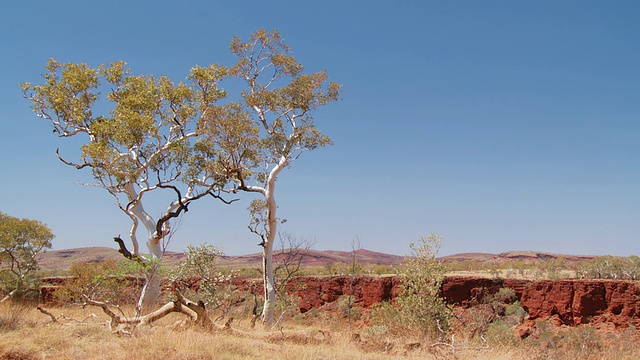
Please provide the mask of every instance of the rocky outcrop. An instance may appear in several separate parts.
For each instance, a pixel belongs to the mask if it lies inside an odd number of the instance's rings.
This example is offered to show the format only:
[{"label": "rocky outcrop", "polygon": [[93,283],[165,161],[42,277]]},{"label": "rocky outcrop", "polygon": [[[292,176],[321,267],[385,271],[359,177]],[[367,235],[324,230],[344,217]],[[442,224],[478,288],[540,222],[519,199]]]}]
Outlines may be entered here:
[{"label": "rocky outcrop", "polygon": [[[529,321],[551,319],[557,325],[576,326],[582,324],[606,324],[618,328],[633,326],[640,328],[640,282],[603,280],[548,280],[492,279],[477,277],[446,277],[441,288],[443,297],[452,305],[468,308],[482,303],[486,297],[496,293],[502,288],[511,288],[529,315]],[[346,295],[352,295],[354,305],[369,309],[374,304],[386,301],[393,302],[400,291],[400,280],[396,277],[364,277],[300,277],[292,279],[287,286],[288,293],[299,297],[299,309],[303,313],[333,302]],[[52,300],[52,291],[64,284],[65,278],[48,278],[47,285],[41,289],[42,301]],[[258,280],[234,279],[234,285],[241,290],[261,294],[261,284]]]},{"label": "rocky outcrop", "polygon": [[562,324],[571,326],[590,323],[611,323],[617,327],[640,326],[640,283],[631,281],[565,280],[558,280],[552,281],[546,280],[533,282],[525,288],[521,295],[522,304],[529,314],[531,319],[542,319],[556,316],[561,320]]},{"label": "rocky outcrop", "polygon": [[[446,277],[442,287],[442,296],[451,304],[467,308],[481,303],[485,297],[497,293],[500,288],[511,288],[529,315],[529,320],[540,320],[552,318],[559,325],[575,326],[581,324],[609,323],[616,327],[640,326],[640,282],[599,280],[541,280],[537,281],[516,279],[495,279],[468,277]],[[300,312],[305,312],[336,300],[343,295],[353,295],[355,305],[367,308],[376,303],[384,301],[393,301],[399,292],[399,279],[395,277],[359,277],[352,279],[348,277],[306,277],[294,279],[289,285],[288,292],[300,297]]]},{"label": "rocky outcrop", "polygon": [[366,308],[370,308],[373,304],[394,299],[398,291],[398,277],[358,277],[354,278],[348,277],[298,277],[289,282],[287,289],[289,293],[300,298],[299,308],[302,313],[337,300],[344,295],[352,295],[354,299],[354,304]]}]

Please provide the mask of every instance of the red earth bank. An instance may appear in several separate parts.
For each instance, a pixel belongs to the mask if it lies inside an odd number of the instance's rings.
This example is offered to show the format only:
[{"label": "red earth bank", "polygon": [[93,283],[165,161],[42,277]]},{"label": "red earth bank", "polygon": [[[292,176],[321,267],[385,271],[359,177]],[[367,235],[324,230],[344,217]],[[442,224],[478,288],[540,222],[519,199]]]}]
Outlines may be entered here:
[{"label": "red earth bank", "polygon": [[[506,279],[490,279],[478,277],[445,277],[442,288],[442,294],[449,303],[466,309],[482,302],[483,297],[496,293],[501,288],[512,288],[529,316],[528,322],[552,319],[556,325],[576,326],[582,324],[604,324],[618,328],[633,326],[640,329],[640,282],[601,280],[538,280]],[[374,304],[384,301],[394,301],[400,290],[398,277],[299,277],[291,280],[287,286],[287,290],[290,294],[300,297],[299,308],[302,313],[335,301],[341,296],[353,294],[355,306],[369,308]],[[64,278],[49,278],[45,281],[48,285],[41,288],[42,301],[51,301],[53,292],[58,287],[64,284]],[[259,282],[246,279],[237,279],[233,282],[239,289],[259,293],[262,287]]]},{"label": "red earth bank", "polygon": [[[540,320],[554,318],[558,325],[576,326],[582,324],[591,324],[608,323],[618,327],[634,326],[640,328],[640,283],[628,281],[592,280],[547,280],[493,279],[470,277],[446,277],[443,283],[442,295],[451,304],[467,308],[481,302],[483,297],[495,293],[501,288],[512,288],[529,316],[529,320]],[[353,279],[346,277],[306,277],[293,279],[288,286],[289,292],[300,297],[300,311],[305,312],[336,300],[342,295],[349,295],[353,288],[354,304],[365,308],[382,301],[394,301],[399,291],[399,281],[397,277],[360,277]]]}]

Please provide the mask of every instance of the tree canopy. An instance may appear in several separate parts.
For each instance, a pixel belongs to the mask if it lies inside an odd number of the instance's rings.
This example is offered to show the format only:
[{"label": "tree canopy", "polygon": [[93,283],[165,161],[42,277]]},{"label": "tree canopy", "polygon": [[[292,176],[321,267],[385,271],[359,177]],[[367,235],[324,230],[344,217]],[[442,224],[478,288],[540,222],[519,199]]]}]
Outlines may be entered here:
[{"label": "tree canopy", "polygon": [[16,218],[0,212],[0,280],[5,289],[14,292],[20,292],[26,289],[32,280],[31,276],[38,268],[36,257],[39,253],[47,249],[51,248],[51,240],[55,237],[50,229],[44,224],[36,220]]},{"label": "tree canopy", "polygon": [[[210,195],[225,201],[223,195],[248,192],[260,195],[250,206],[250,230],[261,236],[264,259],[265,302],[263,316],[267,326],[272,322],[275,296],[272,253],[277,231],[275,188],[278,175],[305,152],[331,144],[331,139],[316,128],[310,112],[339,98],[341,85],[329,81],[325,71],[306,73],[278,32],[261,29],[253,33],[246,42],[234,36],[229,49],[238,59],[232,66],[214,65],[192,68],[185,82],[173,83],[167,76],[133,75],[123,61],[92,68],[85,64],[59,63],[52,59],[46,67],[43,84],[21,83],[25,98],[31,101],[36,115],[49,121],[57,135],[64,138],[85,135],[79,159],[71,162],[57,153],[61,161],[78,169],[89,168],[98,184],[116,198],[119,207],[132,221],[130,236],[133,247],[132,257],[141,258],[136,232],[140,222],[147,230],[149,252],[159,259],[163,253],[160,243],[170,232],[170,220],[187,211],[191,202]],[[166,210],[155,220],[143,206],[143,197],[162,190],[172,195]],[[239,82],[244,89],[230,97],[221,86],[222,81]],[[120,240],[122,254],[129,253]]]},{"label": "tree canopy", "polygon": [[[140,222],[147,229],[149,237],[149,249],[152,256],[161,257],[160,241],[170,232],[169,220],[188,210],[188,203],[208,195],[219,198],[228,178],[215,163],[216,151],[207,153],[209,164],[202,161],[202,148],[196,140],[202,129],[215,126],[209,123],[224,116],[220,116],[228,107],[215,104],[227,94],[217,83],[229,73],[226,68],[213,65],[207,68],[195,67],[187,78],[188,82],[175,84],[165,76],[132,75],[124,62],[116,62],[108,66],[102,65],[92,69],[87,64],[60,63],[51,59],[46,67],[45,83],[37,85],[26,83],[22,84],[25,97],[30,100],[37,115],[49,121],[55,133],[62,138],[86,135],[79,159],[75,161],[66,160],[57,152],[61,161],[78,169],[89,168],[98,184],[114,196],[120,209],[130,217],[132,224],[130,234],[134,256],[141,256],[136,233]],[[166,210],[156,219],[144,208],[143,199],[148,194],[163,190],[170,195]],[[108,92],[104,97],[100,90]]]}]

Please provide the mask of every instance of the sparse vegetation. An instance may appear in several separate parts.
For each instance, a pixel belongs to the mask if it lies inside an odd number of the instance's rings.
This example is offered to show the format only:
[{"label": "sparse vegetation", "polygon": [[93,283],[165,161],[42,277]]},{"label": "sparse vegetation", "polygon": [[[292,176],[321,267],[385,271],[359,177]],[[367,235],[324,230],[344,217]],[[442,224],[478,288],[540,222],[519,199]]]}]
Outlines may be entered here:
[{"label": "sparse vegetation", "polygon": [[[107,353],[109,359],[129,359],[135,349],[137,359],[195,359],[208,358],[243,359],[247,358],[264,359],[280,358],[285,359],[354,359],[358,358],[375,359],[432,359],[445,358],[468,359],[556,359],[560,360],[589,359],[637,359],[640,353],[637,330],[601,333],[588,326],[560,329],[548,323],[541,323],[529,339],[520,340],[514,334],[512,325],[502,320],[492,322],[485,333],[486,347],[459,334],[455,338],[455,349],[418,344],[414,333],[397,326],[391,319],[398,316],[397,308],[389,304],[382,304],[368,314],[377,323],[363,328],[357,337],[350,337],[346,319],[323,310],[316,310],[310,315],[286,322],[280,331],[268,332],[250,327],[251,315],[238,316],[232,326],[245,335],[223,331],[205,332],[196,327],[175,328],[174,324],[184,318],[178,314],[171,314],[150,326],[139,327],[134,337],[118,337],[113,335],[105,324],[109,317],[93,308],[71,307],[67,306],[49,309],[60,321],[53,324],[49,318],[29,307],[29,311],[22,312],[16,326],[2,328],[3,335],[0,339],[0,358],[40,359],[44,357],[58,359],[67,358],[104,359]],[[0,320],[12,313],[10,303],[0,304]],[[150,343],[159,344],[155,347],[145,346]]]},{"label": "sparse vegetation", "polygon": [[450,332],[450,322],[452,315],[441,296],[441,285],[444,278],[445,268],[436,257],[440,247],[441,238],[433,233],[427,237],[423,237],[418,244],[410,244],[413,257],[408,259],[401,273],[401,292],[397,299],[397,303],[400,309],[400,318],[408,329],[418,330],[428,339],[432,341],[442,341]]},{"label": "sparse vegetation", "polygon": [[232,277],[233,273],[223,273],[218,265],[218,260],[223,254],[221,250],[211,245],[205,244],[198,246],[188,246],[185,255],[185,259],[179,263],[178,268],[169,273],[169,280],[172,286],[182,292],[195,301],[202,301],[207,307],[217,309],[229,298],[232,288],[230,281]]},{"label": "sparse vegetation", "polygon": [[91,262],[76,262],[72,264],[64,285],[55,291],[54,296],[58,301],[67,303],[84,301],[83,295],[95,300],[104,301],[116,305],[134,303],[139,295],[140,290],[144,282],[144,271],[139,263],[123,260],[119,262],[113,261]]},{"label": "sparse vegetation", "polygon": [[458,261],[453,261],[445,263],[448,275],[465,274],[498,278],[557,279],[569,279],[573,278],[586,279],[640,280],[640,257],[636,256],[623,257],[607,256],[596,256],[589,259],[569,261],[564,256],[558,255],[542,259],[521,260],[479,261],[474,260]]},{"label": "sparse vegetation", "polygon": [[624,257],[602,256],[576,264],[575,269],[577,278],[608,279],[640,280],[640,257],[636,256]]}]

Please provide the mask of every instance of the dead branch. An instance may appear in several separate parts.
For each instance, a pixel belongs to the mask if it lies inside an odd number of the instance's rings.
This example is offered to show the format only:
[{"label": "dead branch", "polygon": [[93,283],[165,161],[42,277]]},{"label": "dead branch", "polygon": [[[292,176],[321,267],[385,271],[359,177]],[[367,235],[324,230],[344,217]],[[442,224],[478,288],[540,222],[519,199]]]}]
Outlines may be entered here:
[{"label": "dead branch", "polygon": [[114,242],[118,243],[119,247],[118,253],[119,252],[120,253],[126,258],[130,260],[133,260],[140,264],[145,265],[148,263],[143,259],[137,255],[132,254],[126,247],[123,240],[121,238],[119,234],[118,236],[113,238]]},{"label": "dead branch", "polygon": [[52,323],[60,323],[56,317],[50,312],[40,307],[37,307],[37,310],[46,315],[50,317],[52,321]]},{"label": "dead branch", "polygon": [[[63,325],[74,325],[84,323],[87,319],[92,318],[96,318],[96,315],[92,313],[92,314],[88,315],[81,320],[76,319],[68,317],[62,314],[57,317],[52,313],[45,309],[37,306],[37,310],[51,318],[51,323],[48,325],[56,323]],[[60,321],[60,318],[71,322],[64,322]]]},{"label": "dead branch", "polygon": [[209,331],[218,330],[230,330],[231,318],[223,325],[216,324],[209,318],[204,307],[184,297],[179,291],[175,291],[176,300],[167,303],[158,309],[148,314],[142,316],[130,317],[116,314],[107,303],[99,301],[92,300],[87,296],[83,294],[85,300],[85,304],[102,308],[103,312],[110,317],[109,325],[112,331],[116,333],[127,333],[118,326],[120,325],[130,325],[135,326],[148,325],[156,321],[173,312],[178,312],[188,316],[190,321],[201,326]]},{"label": "dead branch", "polygon": [[118,243],[120,249],[117,251],[120,253],[126,258],[130,260],[134,257],[133,256],[132,254],[126,247],[123,240],[121,238],[119,234],[118,236],[113,238],[114,242]]},{"label": "dead branch", "polygon": [[80,320],[68,317],[63,314],[59,315],[58,318],[58,319],[63,318],[66,320],[75,322],[76,323],[84,323],[87,319],[91,318],[95,318],[97,317],[96,315],[92,313],[84,317],[84,318]]},{"label": "dead branch", "polygon": [[167,315],[172,312],[180,312],[188,316],[195,321],[198,316],[187,309],[184,308],[180,302],[176,301],[167,303],[157,310],[146,315],[131,318],[117,314],[110,309],[109,305],[103,302],[92,300],[87,296],[83,294],[82,296],[85,298],[85,303],[92,306],[96,306],[102,308],[103,312],[111,318],[111,325],[116,326],[122,324],[133,325],[137,326],[150,324]]}]

